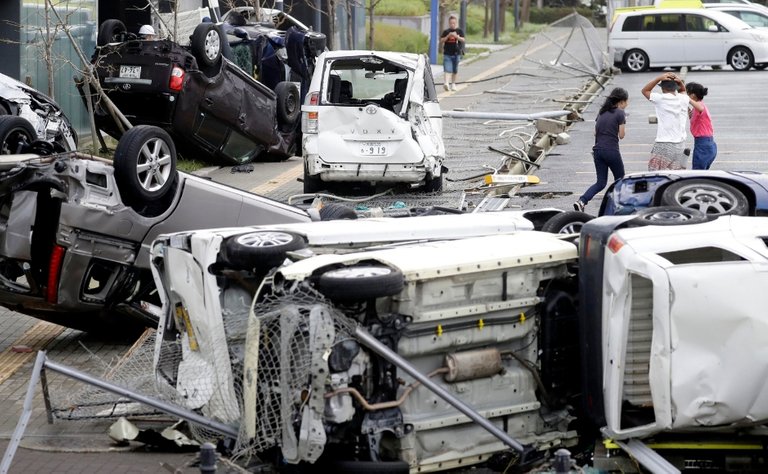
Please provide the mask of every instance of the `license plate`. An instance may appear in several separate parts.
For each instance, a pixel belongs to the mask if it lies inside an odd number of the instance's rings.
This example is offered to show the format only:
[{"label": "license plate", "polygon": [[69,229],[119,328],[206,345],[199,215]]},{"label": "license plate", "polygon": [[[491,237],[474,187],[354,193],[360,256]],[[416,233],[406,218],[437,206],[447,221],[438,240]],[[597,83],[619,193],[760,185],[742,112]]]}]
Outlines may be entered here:
[{"label": "license plate", "polygon": [[370,156],[383,156],[387,154],[387,149],[386,145],[382,143],[370,142],[365,142],[360,144],[360,151],[361,155]]},{"label": "license plate", "polygon": [[119,75],[120,78],[124,78],[139,79],[141,76],[141,66],[120,66],[120,70]]}]

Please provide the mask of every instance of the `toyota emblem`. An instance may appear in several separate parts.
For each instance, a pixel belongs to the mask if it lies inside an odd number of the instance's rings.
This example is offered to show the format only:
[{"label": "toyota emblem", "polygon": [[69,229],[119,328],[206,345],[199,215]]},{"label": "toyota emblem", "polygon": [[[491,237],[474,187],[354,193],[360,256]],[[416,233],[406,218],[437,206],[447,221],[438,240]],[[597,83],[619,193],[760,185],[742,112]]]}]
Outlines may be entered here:
[{"label": "toyota emblem", "polygon": [[128,90],[131,89],[131,84],[125,83],[127,84],[123,84],[122,87],[124,90]]},{"label": "toyota emblem", "polygon": [[372,115],[377,113],[378,107],[374,105],[368,105],[367,107],[366,105],[365,111],[367,114]]}]

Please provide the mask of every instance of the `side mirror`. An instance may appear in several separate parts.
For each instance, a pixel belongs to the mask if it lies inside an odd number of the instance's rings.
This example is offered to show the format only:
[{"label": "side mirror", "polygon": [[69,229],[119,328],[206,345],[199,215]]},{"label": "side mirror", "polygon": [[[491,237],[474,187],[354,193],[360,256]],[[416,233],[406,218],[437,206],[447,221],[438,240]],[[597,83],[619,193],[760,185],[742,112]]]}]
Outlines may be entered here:
[{"label": "side mirror", "polygon": [[720,31],[717,25],[713,24],[711,25],[709,25],[707,29],[708,29],[709,32],[718,32]]}]

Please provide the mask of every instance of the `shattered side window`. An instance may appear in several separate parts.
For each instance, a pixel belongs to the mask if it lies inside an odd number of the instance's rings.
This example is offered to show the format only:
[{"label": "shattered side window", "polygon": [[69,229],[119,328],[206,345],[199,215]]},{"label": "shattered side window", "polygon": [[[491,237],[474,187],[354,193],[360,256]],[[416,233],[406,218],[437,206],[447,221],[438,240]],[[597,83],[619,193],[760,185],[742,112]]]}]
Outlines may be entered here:
[{"label": "shattered side window", "polygon": [[425,72],[424,77],[424,101],[437,101],[437,94],[434,83],[431,67],[428,66],[424,68]]},{"label": "shattered side window", "polygon": [[746,259],[737,254],[725,249],[714,247],[702,247],[669,252],[657,254],[675,265],[706,263],[746,261]]}]

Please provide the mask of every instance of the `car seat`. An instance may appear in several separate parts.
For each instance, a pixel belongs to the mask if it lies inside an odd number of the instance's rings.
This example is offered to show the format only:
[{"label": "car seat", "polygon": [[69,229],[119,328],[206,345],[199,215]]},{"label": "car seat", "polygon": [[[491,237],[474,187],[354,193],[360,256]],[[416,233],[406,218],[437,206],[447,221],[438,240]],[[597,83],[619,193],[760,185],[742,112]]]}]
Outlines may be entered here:
[{"label": "car seat", "polygon": [[330,74],[328,78],[328,102],[333,103],[339,103],[340,99],[341,91],[341,80],[339,76],[334,74]]},{"label": "car seat", "polygon": [[399,115],[401,113],[403,106],[408,82],[408,78],[401,78],[395,80],[394,87],[394,94],[393,109],[394,113]]},{"label": "car seat", "polygon": [[353,90],[351,81],[341,80],[340,83],[340,87],[339,102],[344,103],[351,103],[353,98]]}]

